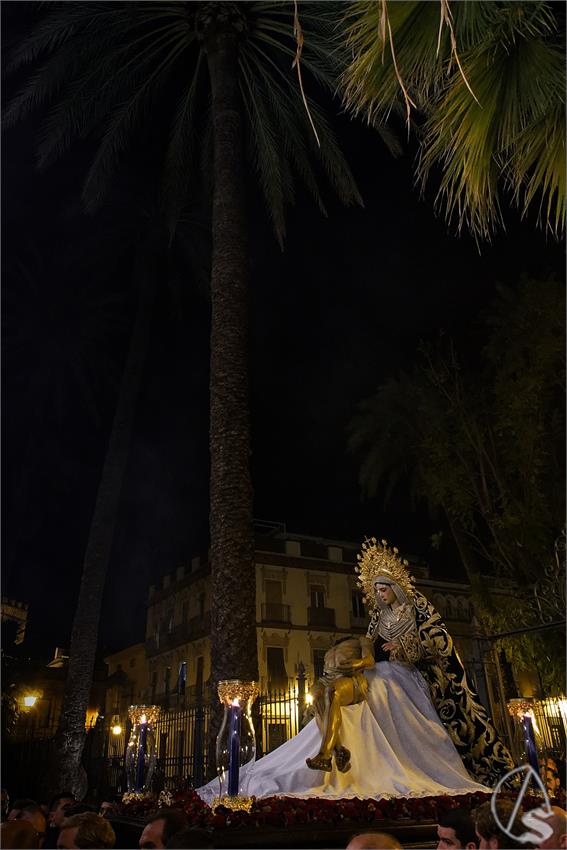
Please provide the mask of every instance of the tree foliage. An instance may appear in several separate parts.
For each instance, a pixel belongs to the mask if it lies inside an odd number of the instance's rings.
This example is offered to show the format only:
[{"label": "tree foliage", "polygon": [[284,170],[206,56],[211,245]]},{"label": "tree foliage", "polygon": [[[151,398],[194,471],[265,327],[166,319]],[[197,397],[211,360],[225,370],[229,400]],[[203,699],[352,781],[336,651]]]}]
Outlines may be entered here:
[{"label": "tree foliage", "polygon": [[540,223],[559,237],[565,229],[565,63],[564,40],[553,4],[534,0],[495,3],[482,0],[415,2],[357,0],[345,10],[345,25],[352,59],[342,79],[346,107],[375,124],[385,121],[392,110],[403,111],[404,100],[409,114],[413,107],[417,108],[420,145],[416,174],[422,185],[441,168],[436,204],[450,222],[469,229],[478,239],[488,239],[502,223],[501,200],[503,192],[524,214],[535,205]]},{"label": "tree foliage", "polygon": [[[564,526],[565,508],[564,471],[565,382],[564,289],[556,280],[534,281],[525,279],[515,292],[503,288],[486,321],[484,342],[477,355],[462,366],[455,343],[443,341],[436,350],[424,346],[414,373],[390,380],[372,398],[363,401],[351,428],[351,449],[363,452],[360,480],[368,494],[383,489],[387,499],[394,486],[411,486],[415,499],[424,501],[431,511],[444,512],[460,550],[488,630],[493,633],[562,619],[560,598],[565,564],[557,557],[556,546]],[[489,585],[508,588],[516,600],[515,606],[495,604]],[[557,599],[554,613],[538,607],[535,592]],[[533,639],[527,638],[517,644],[525,662],[527,644],[532,655],[537,652]],[[534,642],[540,647],[556,640],[541,634]],[[486,573],[493,578],[488,586],[480,577]]]},{"label": "tree foliage", "polygon": [[293,31],[293,4],[284,2],[210,3],[134,2],[49,3],[33,32],[8,56],[7,67],[9,74],[29,65],[34,71],[20,91],[5,107],[4,123],[7,128],[40,107],[49,109],[38,142],[37,165],[45,168],[81,139],[95,140],[98,148],[84,181],[83,198],[88,209],[95,210],[104,201],[124,158],[136,144],[154,146],[157,138],[162,170],[162,202],[172,229],[189,196],[195,197],[203,178],[211,180],[213,131],[206,49],[206,30],[221,14],[238,33],[238,83],[246,117],[246,150],[248,163],[256,175],[278,240],[285,238],[285,209],[294,202],[295,184],[302,183],[322,212],[327,212],[320,177],[326,178],[344,204],[362,202],[332,129],[311,91],[334,92],[346,55],[333,39],[336,16],[335,4],[302,3],[300,19],[305,41],[300,63],[307,90],[307,100],[321,144],[319,149],[312,133],[292,64],[297,51]]}]

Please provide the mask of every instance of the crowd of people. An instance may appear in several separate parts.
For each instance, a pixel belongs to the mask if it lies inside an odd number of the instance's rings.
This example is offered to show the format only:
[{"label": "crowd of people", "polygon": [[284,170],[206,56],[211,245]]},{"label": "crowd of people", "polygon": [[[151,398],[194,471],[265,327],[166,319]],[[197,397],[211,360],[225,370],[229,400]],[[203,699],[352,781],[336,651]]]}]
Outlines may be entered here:
[{"label": "crowd of people", "polygon": [[[3,794],[4,807],[0,829],[0,847],[5,848],[22,848],[72,850],[79,848],[126,848],[145,850],[164,848],[211,848],[215,847],[213,832],[206,829],[191,827],[187,816],[181,809],[163,808],[148,817],[143,828],[127,824],[116,814],[116,803],[104,799],[97,808],[75,800],[71,793],[63,792],[53,797],[48,805],[22,798],[9,807],[7,796]],[[461,808],[452,808],[440,816],[437,826],[437,850],[495,850],[499,848],[537,848],[541,850],[561,850],[567,847],[567,811],[555,806],[544,816],[541,811],[526,815],[512,800],[502,799],[496,802],[496,820],[490,800],[471,812]],[[350,838],[345,850],[403,850],[403,846],[396,837],[385,832],[368,831],[357,833]],[[525,840],[529,832],[534,840]],[[541,828],[543,822],[548,828]]]},{"label": "crowd of people", "polygon": [[[484,803],[472,812],[459,808],[448,809],[439,819],[437,826],[437,850],[495,850],[502,848],[513,850],[520,847],[538,850],[560,850],[567,847],[567,812],[559,807],[552,807],[550,814],[544,818],[538,813],[523,820],[523,810],[510,800],[499,800],[496,804],[496,820],[490,800]],[[403,850],[403,846],[393,835],[383,832],[364,832],[353,835],[345,850]],[[526,840],[530,831],[533,839],[541,838],[540,843],[531,843]],[[549,830],[543,830],[538,827],[538,821],[547,825]]]},{"label": "crowd of people", "polygon": [[3,791],[2,821],[0,825],[0,847],[5,848],[30,848],[34,850],[89,848],[133,848],[213,848],[212,834],[209,830],[191,827],[188,817],[183,811],[172,808],[159,810],[148,818],[142,829],[118,817],[116,804],[109,800],[103,800],[98,807],[77,801],[71,793],[65,791],[56,795],[46,804],[28,798],[18,799],[11,806],[7,793]]}]

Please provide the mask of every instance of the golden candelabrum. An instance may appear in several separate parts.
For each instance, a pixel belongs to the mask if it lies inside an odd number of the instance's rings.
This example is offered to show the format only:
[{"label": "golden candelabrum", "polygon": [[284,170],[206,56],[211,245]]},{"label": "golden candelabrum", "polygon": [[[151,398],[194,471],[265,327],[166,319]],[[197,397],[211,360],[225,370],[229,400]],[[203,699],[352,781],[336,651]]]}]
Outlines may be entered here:
[{"label": "golden candelabrum", "polygon": [[159,716],[160,710],[160,706],[154,705],[131,705],[128,710],[128,716],[132,724],[134,725],[145,722],[153,726],[156,722]]},{"label": "golden candelabrum", "polygon": [[259,694],[259,689],[258,684],[254,681],[247,682],[236,679],[231,680],[220,680],[217,686],[217,693],[222,704],[229,705],[233,705],[236,699],[241,706],[249,701],[254,702]]},{"label": "golden candelabrum", "polygon": [[126,750],[125,766],[127,781],[127,791],[129,795],[140,795],[151,791],[152,780],[156,765],[156,744],[154,726],[159,716],[160,707],[155,705],[130,705],[128,715],[132,725],[128,744]]},{"label": "golden candelabrum", "polygon": [[259,694],[258,682],[234,679],[219,681],[217,688],[219,698],[224,707],[224,718],[216,741],[216,752],[217,772],[219,780],[219,794],[212,802],[211,806],[214,811],[219,805],[231,809],[249,811],[252,805],[252,798],[245,796],[250,772],[253,767],[256,751],[255,733],[252,718],[252,706]]},{"label": "golden candelabrum", "polygon": [[536,775],[540,774],[538,751],[534,728],[534,711],[533,713],[534,700],[527,698],[515,698],[507,701],[507,707],[511,716],[517,720],[523,735],[523,742],[524,756]]}]

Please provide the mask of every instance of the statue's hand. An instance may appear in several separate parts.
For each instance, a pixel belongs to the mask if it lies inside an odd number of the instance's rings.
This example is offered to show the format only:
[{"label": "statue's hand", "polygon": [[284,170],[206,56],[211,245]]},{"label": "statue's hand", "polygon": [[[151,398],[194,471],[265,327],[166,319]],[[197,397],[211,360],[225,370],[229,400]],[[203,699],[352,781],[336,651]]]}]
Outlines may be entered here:
[{"label": "statue's hand", "polygon": [[382,649],[385,651],[391,651],[396,649],[400,647],[400,644],[396,642],[387,642],[383,644],[382,645]]}]

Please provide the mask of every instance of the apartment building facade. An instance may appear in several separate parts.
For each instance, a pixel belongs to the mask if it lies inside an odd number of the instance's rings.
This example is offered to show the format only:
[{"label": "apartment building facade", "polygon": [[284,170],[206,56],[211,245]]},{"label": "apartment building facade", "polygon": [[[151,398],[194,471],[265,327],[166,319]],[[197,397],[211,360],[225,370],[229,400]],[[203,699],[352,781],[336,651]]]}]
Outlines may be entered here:
[{"label": "apartment building facade", "polygon": [[[284,529],[256,537],[256,612],[260,690],[286,689],[296,678],[300,669],[304,669],[308,685],[321,674],[325,651],[342,635],[366,633],[368,617],[356,579],[355,567],[358,544],[287,534]],[[206,688],[210,675],[210,610],[209,565],[206,557],[195,557],[188,567],[180,567],[149,590],[145,644],[148,669],[147,700],[172,708],[193,702]],[[466,663],[473,664],[474,624],[469,589],[465,584],[432,580],[426,564],[413,559],[410,563],[419,588],[436,606],[442,615]]]}]

